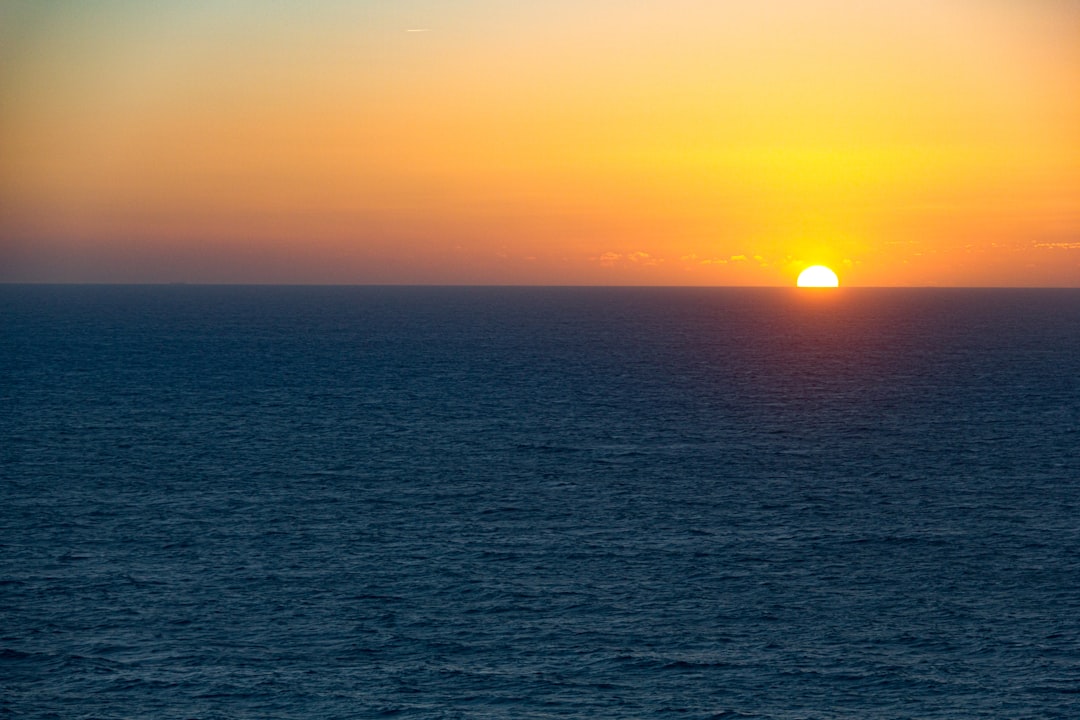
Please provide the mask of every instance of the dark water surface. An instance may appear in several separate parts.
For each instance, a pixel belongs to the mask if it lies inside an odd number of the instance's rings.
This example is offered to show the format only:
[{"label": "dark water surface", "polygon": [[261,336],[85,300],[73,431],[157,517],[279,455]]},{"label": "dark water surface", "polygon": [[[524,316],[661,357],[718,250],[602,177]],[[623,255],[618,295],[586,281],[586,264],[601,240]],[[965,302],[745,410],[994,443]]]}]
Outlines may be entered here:
[{"label": "dark water surface", "polygon": [[1080,290],[871,290],[150,287],[5,287],[0,298],[0,716],[45,718],[1080,718]]}]

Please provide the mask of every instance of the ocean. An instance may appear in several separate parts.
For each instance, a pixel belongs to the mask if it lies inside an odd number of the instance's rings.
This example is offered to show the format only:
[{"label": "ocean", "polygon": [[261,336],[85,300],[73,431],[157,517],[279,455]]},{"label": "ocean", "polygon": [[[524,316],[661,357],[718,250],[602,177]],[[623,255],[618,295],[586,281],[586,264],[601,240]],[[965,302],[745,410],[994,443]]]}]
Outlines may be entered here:
[{"label": "ocean", "polygon": [[405,287],[7,286],[0,295],[0,718],[777,718],[1080,718],[1080,291],[1003,289],[461,288]]}]

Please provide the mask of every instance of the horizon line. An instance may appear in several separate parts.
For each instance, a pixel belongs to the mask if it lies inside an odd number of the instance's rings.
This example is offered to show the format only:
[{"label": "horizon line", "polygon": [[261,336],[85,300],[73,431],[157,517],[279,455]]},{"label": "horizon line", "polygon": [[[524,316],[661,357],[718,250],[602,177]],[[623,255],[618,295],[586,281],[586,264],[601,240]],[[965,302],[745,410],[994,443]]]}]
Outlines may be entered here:
[{"label": "horizon line", "polygon": [[1080,290],[1080,285],[842,285],[835,287],[798,287],[794,285],[685,285],[663,284],[570,284],[548,283],[421,283],[399,282],[376,283],[370,282],[345,283],[337,282],[257,282],[140,281],[27,281],[0,280],[0,286],[83,287],[89,286],[106,287],[294,287],[361,288],[365,287],[430,288],[525,288],[640,289],[715,289],[829,291],[841,291],[845,289],[874,290],[928,289],[987,290]]}]

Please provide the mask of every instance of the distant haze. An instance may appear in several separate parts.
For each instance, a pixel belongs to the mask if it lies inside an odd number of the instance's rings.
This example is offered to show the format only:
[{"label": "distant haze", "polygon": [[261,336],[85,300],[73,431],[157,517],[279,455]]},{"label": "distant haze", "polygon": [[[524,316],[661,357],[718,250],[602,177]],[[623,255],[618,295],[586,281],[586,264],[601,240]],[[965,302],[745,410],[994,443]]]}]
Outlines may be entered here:
[{"label": "distant haze", "polygon": [[767,0],[642,2],[605,0],[398,2],[199,0],[175,3],[8,0],[0,9],[0,282],[97,282],[792,285],[802,267],[820,263],[835,269],[844,285],[1080,285],[1080,3],[1076,0]]}]

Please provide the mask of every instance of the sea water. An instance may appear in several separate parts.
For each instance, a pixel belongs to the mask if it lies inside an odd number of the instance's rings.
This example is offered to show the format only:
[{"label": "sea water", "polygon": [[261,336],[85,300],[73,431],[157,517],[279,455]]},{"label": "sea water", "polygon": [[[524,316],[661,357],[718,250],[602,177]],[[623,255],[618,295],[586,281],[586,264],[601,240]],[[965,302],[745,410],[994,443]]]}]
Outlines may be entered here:
[{"label": "sea water", "polygon": [[939,289],[804,291],[773,289],[2,286],[0,307],[0,717],[49,718],[1080,718],[1080,291]]}]

